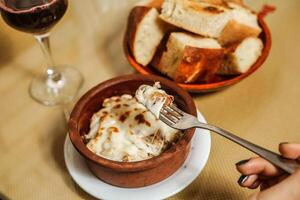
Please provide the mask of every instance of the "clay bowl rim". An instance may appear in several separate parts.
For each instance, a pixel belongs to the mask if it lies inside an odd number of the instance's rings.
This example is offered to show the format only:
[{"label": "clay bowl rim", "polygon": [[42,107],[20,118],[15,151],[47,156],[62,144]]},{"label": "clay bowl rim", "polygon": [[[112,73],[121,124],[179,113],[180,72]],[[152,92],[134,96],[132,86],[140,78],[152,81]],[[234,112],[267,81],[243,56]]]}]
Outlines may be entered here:
[{"label": "clay bowl rim", "polygon": [[[264,48],[261,55],[255,63],[251,67],[248,71],[242,74],[235,76],[232,78],[222,81],[213,83],[201,84],[202,83],[196,84],[192,84],[176,83],[181,87],[190,92],[206,92],[213,91],[224,88],[224,87],[232,85],[239,82],[245,78],[252,74],[259,68],[260,68],[267,58],[269,54],[271,48],[272,42],[270,30],[264,20],[264,13],[258,13],[258,22],[262,30],[262,31],[259,37],[261,38],[264,44]],[[127,29],[124,36],[123,41],[123,49],[126,57],[129,63],[135,70],[141,74],[146,75],[151,75],[149,74],[157,75],[162,77],[169,78],[153,70],[152,67],[146,66],[145,67],[136,62],[130,50],[128,42],[127,32],[129,27],[127,25]]]},{"label": "clay bowl rim", "polygon": [[146,160],[134,162],[123,162],[113,161],[99,156],[90,151],[84,144],[80,135],[78,128],[77,123],[83,111],[84,106],[98,94],[103,90],[118,84],[129,82],[134,80],[137,81],[141,81],[141,85],[145,81],[158,81],[165,87],[166,87],[179,95],[185,103],[186,109],[189,113],[196,116],[197,112],[195,104],[192,98],[188,93],[173,82],[169,80],[159,76],[151,75],[146,75],[132,74],[130,75],[120,76],[103,82],[97,85],[84,94],[76,104],[73,109],[70,116],[69,123],[68,121],[69,136],[72,143],[77,150],[84,158],[89,160],[102,166],[108,168],[118,171],[127,172],[131,172],[144,170],[153,168],[173,157],[176,152],[184,150],[191,141],[195,131],[195,129],[190,129],[185,131],[183,137],[174,145],[160,155]]}]

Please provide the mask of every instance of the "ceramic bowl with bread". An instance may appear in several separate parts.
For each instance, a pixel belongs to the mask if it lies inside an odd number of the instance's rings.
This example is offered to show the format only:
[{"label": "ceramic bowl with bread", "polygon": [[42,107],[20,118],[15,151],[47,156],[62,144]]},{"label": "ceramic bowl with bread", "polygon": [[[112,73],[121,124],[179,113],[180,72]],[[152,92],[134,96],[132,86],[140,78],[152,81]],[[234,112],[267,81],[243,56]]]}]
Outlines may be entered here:
[{"label": "ceramic bowl with bread", "polygon": [[186,90],[194,92],[201,92],[212,91],[223,88],[238,82],[252,73],[262,65],[268,56],[271,45],[271,38],[269,30],[263,19],[264,14],[255,12],[238,0],[156,0],[136,5],[131,11],[128,20],[127,30],[124,37],[124,51],[129,62],[140,74],[154,74],[166,77],[174,81]]},{"label": "ceramic bowl with bread", "polygon": [[[148,94],[144,87],[152,89],[154,95],[169,94],[174,97],[174,101],[178,107],[191,114],[196,116],[196,108],[192,98],[186,91],[179,87],[173,82],[162,77],[151,75],[146,76],[142,75],[128,75],[115,78],[104,82],[91,89],[76,104],[71,114],[69,121],[69,133],[70,139],[74,146],[86,161],[87,165],[94,175],[105,182],[117,186],[130,188],[147,186],[161,181],[167,178],[179,169],[186,159],[190,150],[191,142],[195,129],[190,129],[181,133],[177,130],[170,128],[145,109],[142,104],[136,103],[135,93],[140,94]],[[155,87],[160,83],[161,89],[156,90],[152,85],[156,82]]]}]

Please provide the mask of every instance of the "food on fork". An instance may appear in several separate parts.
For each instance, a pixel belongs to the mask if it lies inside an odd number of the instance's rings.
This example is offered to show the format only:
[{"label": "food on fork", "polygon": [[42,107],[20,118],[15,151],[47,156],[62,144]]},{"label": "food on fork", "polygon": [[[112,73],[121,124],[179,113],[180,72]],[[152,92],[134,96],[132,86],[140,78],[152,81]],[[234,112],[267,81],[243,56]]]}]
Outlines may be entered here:
[{"label": "food on fork", "polygon": [[156,82],[153,86],[147,85],[141,85],[136,92],[135,96],[139,103],[141,103],[155,115],[158,120],[159,118],[160,111],[164,105],[168,105],[172,103],[174,101],[174,97],[170,95],[167,94],[164,90],[160,89],[161,87],[159,82]]},{"label": "food on fork", "polygon": [[133,9],[128,21],[127,36],[127,43],[136,62],[143,66],[148,66],[179,83],[191,84],[196,83],[212,83],[227,79],[230,77],[246,72],[254,65],[261,55],[265,45],[259,37],[262,30],[258,23],[258,17],[256,13],[243,4],[242,0],[157,0],[155,4],[149,3],[148,6],[137,6]]},{"label": "food on fork", "polygon": [[89,150],[100,156],[114,161],[129,162],[139,161],[151,158],[160,154],[167,149],[181,137],[183,133],[170,127],[161,121],[150,111],[146,108],[143,104],[139,103],[137,99],[147,105],[151,105],[151,110],[160,109],[155,104],[159,105],[173,100],[173,97],[169,96],[163,90],[158,89],[159,85],[157,82],[154,87],[143,85],[137,90],[137,98],[127,94],[120,96],[115,96],[104,100],[102,108],[91,117],[90,130],[88,134],[84,136],[87,143],[86,144]]}]

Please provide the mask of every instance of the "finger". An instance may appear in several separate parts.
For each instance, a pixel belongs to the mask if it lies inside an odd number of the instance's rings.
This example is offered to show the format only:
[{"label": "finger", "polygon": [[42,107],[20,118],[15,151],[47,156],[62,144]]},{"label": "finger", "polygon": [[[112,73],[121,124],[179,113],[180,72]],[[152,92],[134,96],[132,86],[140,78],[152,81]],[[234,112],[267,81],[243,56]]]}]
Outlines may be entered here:
[{"label": "finger", "polygon": [[300,144],[290,143],[281,143],[279,146],[279,151],[284,157],[292,159],[300,159]]},{"label": "finger", "polygon": [[256,199],[262,200],[262,199],[266,200],[280,199],[287,199],[287,196],[289,200],[299,200],[300,194],[300,189],[299,191],[300,185],[300,170],[298,170],[293,174],[291,175],[281,182],[257,194]]},{"label": "finger", "polygon": [[244,175],[240,176],[240,178],[238,180],[238,184],[242,187],[248,187],[248,188],[252,186],[258,179],[258,175],[254,174],[255,175],[247,175],[249,176]]},{"label": "finger", "polygon": [[236,164],[236,167],[238,171],[244,175],[258,174],[264,176],[270,177],[277,176],[283,173],[282,172],[282,171],[278,169],[273,165],[264,159],[259,157],[251,158],[251,159],[247,161],[241,161]]}]

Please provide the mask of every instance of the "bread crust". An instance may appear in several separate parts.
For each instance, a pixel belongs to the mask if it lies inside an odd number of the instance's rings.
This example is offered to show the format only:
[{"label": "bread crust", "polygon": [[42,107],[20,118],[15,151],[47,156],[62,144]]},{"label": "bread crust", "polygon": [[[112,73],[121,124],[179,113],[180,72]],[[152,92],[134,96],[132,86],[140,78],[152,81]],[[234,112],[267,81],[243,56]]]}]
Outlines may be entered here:
[{"label": "bread crust", "polygon": [[153,0],[149,2],[148,5],[149,7],[153,7],[158,9],[159,10],[160,10],[163,3],[163,0]]},{"label": "bread crust", "polygon": [[184,50],[183,56],[180,64],[175,74],[174,78],[175,82],[184,83],[203,82],[207,83],[211,81],[220,67],[223,59],[225,50],[223,49],[209,49],[201,48],[186,46]]},{"label": "bread crust", "polygon": [[[183,56],[177,59],[181,60],[179,65],[176,70],[173,77],[171,77],[175,82],[182,83],[186,83],[203,82],[207,83],[211,81],[222,64],[226,49],[210,49],[187,46],[184,48]],[[153,66],[162,73],[166,74],[165,70],[158,67],[163,52],[164,51],[160,50],[155,57],[152,63]]]}]

